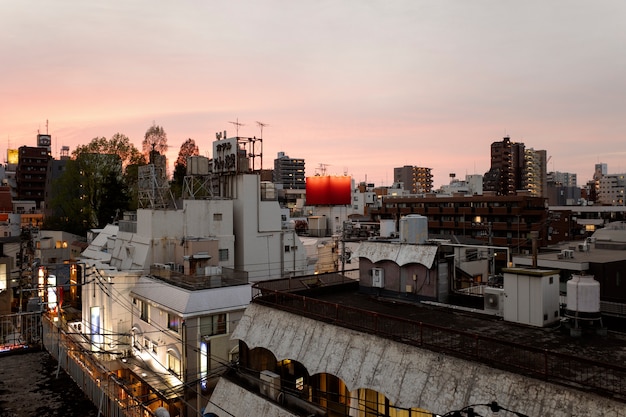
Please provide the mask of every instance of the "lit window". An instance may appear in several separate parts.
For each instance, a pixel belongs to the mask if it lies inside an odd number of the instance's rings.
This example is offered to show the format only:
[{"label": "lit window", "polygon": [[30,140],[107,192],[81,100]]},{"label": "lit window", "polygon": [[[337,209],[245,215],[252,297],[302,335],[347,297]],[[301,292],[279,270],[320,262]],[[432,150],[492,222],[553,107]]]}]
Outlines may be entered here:
[{"label": "lit window", "polygon": [[180,359],[175,353],[173,350],[169,350],[167,354],[167,362],[168,370],[175,374],[176,376],[180,377],[181,375],[181,363]]}]

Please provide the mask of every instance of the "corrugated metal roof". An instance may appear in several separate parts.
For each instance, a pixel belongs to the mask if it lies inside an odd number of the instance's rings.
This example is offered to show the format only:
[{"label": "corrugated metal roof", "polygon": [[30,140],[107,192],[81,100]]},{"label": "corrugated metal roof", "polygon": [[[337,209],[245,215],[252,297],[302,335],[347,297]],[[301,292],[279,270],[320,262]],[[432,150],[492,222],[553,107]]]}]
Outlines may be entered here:
[{"label": "corrugated metal roof", "polygon": [[423,265],[430,269],[434,262],[438,249],[438,245],[401,244],[397,243],[377,242],[367,241],[361,243],[357,249],[353,254],[352,257],[366,258],[375,263],[383,260],[387,260],[395,262],[400,266],[412,263],[418,263]]},{"label": "corrugated metal roof", "polygon": [[138,281],[131,294],[166,309],[179,314],[184,318],[215,313],[244,308],[251,302],[251,288],[249,284],[191,291],[149,277],[143,276]]}]

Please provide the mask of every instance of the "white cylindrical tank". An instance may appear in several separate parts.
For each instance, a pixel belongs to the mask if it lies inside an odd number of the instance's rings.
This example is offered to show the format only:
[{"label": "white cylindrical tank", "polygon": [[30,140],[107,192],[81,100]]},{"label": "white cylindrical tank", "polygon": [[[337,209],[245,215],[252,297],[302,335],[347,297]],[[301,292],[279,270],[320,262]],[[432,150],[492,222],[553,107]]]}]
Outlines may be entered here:
[{"label": "white cylindrical tank", "polygon": [[594,276],[590,275],[572,275],[572,277],[567,283],[567,310],[574,312],[585,313],[600,313],[600,283],[594,279]]},{"label": "white cylindrical tank", "polygon": [[381,219],[380,222],[380,237],[383,238],[388,238],[392,236],[395,232],[395,220],[391,219]]},{"label": "white cylindrical tank", "polygon": [[419,244],[425,243],[428,239],[428,218],[425,216],[412,214],[402,217],[400,220],[400,241],[404,243]]}]

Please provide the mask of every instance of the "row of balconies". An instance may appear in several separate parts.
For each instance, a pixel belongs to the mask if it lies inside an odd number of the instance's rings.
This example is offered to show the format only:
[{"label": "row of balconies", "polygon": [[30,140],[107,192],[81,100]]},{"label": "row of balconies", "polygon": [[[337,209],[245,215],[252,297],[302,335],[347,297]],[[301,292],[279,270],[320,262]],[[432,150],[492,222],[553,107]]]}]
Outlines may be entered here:
[{"label": "row of balconies", "polygon": [[496,207],[491,206],[485,207],[430,207],[426,206],[422,207],[408,206],[410,207],[401,207],[390,205],[386,205],[375,211],[379,214],[388,213],[392,214],[400,212],[400,214],[440,214],[473,216],[494,215],[507,215],[516,216],[531,213],[536,216],[545,211],[543,207],[529,208],[514,207],[510,206]]}]

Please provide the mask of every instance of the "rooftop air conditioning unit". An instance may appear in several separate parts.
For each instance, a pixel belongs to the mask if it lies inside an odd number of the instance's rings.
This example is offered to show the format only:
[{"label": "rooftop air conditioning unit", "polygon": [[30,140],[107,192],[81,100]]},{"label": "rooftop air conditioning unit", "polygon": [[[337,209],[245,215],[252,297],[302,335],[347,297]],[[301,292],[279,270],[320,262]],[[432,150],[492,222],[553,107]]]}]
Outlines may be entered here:
[{"label": "rooftop air conditioning unit", "polygon": [[490,287],[486,287],[484,290],[484,311],[490,314],[502,317],[504,310],[504,289],[500,288]]},{"label": "rooftop air conditioning unit", "polygon": [[261,394],[275,401],[279,401],[279,394],[281,394],[281,387],[280,376],[277,374],[268,370],[263,370],[260,374],[260,381],[261,379],[260,388]]},{"label": "rooftop air conditioning unit", "polygon": [[372,287],[377,288],[384,288],[384,270],[381,268],[372,268],[371,273],[372,271]]}]

